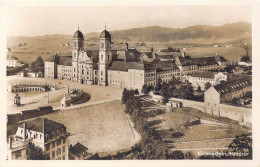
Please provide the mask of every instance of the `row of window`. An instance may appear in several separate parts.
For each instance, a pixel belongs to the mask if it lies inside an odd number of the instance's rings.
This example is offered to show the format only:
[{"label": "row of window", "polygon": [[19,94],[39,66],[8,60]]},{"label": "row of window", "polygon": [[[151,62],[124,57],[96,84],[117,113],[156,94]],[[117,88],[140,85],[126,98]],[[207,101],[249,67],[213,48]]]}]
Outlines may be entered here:
[{"label": "row of window", "polygon": [[[62,154],[63,153],[65,153],[65,146],[63,146],[61,151],[61,148],[56,149],[58,150],[53,150],[51,153],[52,157],[50,158],[53,159],[55,158],[56,155],[56,157]],[[50,157],[50,154],[49,153],[46,155]],[[64,158],[62,159],[65,159],[65,155],[63,156]]]},{"label": "row of window", "polygon": [[[52,145],[52,149],[54,149],[56,145],[58,148],[59,145],[64,144],[65,144],[66,140],[66,138],[62,138],[64,139],[60,139],[53,142],[45,145],[45,147],[47,152],[50,148],[50,145]],[[65,146],[63,146],[64,148],[65,150]]]},{"label": "row of window", "polygon": [[214,81],[214,79],[205,78],[201,78],[193,77],[194,80],[198,80],[207,81]]},{"label": "row of window", "polygon": [[[33,137],[33,138],[34,139],[38,139],[38,136],[40,140],[42,138],[42,134],[38,135],[38,133],[34,133],[34,135],[32,136],[32,132],[31,133],[30,131],[26,133],[25,131],[26,135],[27,138],[29,134],[29,137]],[[21,130],[21,136],[23,134],[23,130]]]}]

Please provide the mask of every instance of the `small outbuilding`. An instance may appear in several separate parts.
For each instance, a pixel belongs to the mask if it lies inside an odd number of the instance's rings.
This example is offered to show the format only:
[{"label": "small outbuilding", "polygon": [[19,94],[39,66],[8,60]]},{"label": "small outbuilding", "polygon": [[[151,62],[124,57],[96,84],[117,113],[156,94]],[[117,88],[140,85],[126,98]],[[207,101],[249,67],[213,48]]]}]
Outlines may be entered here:
[{"label": "small outbuilding", "polygon": [[169,100],[169,102],[165,104],[167,105],[165,106],[177,108],[182,108],[183,104],[182,106],[182,102],[178,101]]}]

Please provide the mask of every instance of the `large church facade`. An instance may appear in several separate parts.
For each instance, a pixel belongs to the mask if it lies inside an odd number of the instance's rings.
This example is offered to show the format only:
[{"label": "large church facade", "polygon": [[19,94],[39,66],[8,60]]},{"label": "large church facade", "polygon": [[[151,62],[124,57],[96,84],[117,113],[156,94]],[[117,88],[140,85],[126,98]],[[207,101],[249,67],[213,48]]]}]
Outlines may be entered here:
[{"label": "large church facade", "polygon": [[92,85],[96,84],[104,86],[108,85],[108,73],[107,71],[112,62],[112,53],[111,46],[112,42],[110,33],[105,29],[100,35],[100,46],[98,51],[93,51],[89,52],[84,46],[84,37],[81,31],[77,30],[73,36],[73,41],[72,56],[60,56],[56,55],[52,56],[49,60],[45,61],[45,78],[65,79],[75,81],[73,82],[78,82],[82,84]]},{"label": "large church facade", "polygon": [[94,62],[92,57],[87,54],[87,50],[85,49],[84,48],[84,36],[79,30],[74,33],[73,38],[72,62],[72,81],[78,82],[82,84],[93,85],[93,84],[97,84],[105,86],[107,85],[107,70],[110,65],[111,65],[112,61],[111,41],[111,37],[110,33],[106,30],[103,31],[100,36],[100,40],[99,55],[98,59],[99,61],[97,65],[99,69],[94,69]]}]

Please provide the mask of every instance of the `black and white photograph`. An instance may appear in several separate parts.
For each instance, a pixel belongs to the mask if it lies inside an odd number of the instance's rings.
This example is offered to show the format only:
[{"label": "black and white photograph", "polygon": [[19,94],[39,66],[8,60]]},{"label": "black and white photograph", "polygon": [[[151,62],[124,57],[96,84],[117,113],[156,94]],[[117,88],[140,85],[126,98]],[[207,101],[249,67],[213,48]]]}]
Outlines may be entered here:
[{"label": "black and white photograph", "polygon": [[[125,162],[116,160],[131,160],[126,162],[130,164],[136,160],[169,160],[168,164],[181,160],[189,162],[191,167],[202,160],[214,166],[214,160],[228,160],[224,164],[241,160],[252,162],[257,159],[254,151],[258,146],[254,144],[257,128],[252,121],[257,108],[252,105],[258,102],[253,99],[253,74],[260,75],[252,68],[255,61],[253,28],[255,21],[253,17],[254,3],[245,4],[193,5],[136,5],[96,4],[76,5],[70,4],[60,5],[54,4],[44,5],[35,3],[17,4],[5,2],[4,13],[5,46],[1,44],[4,75],[3,99],[5,106],[1,110],[2,124],[1,128],[5,133],[1,136],[4,146],[4,161],[18,166],[33,160],[56,160],[53,165],[60,163],[64,160],[73,166],[73,160],[86,160],[81,162],[96,162],[100,163],[111,162]],[[34,161],[42,164],[48,161]]]}]

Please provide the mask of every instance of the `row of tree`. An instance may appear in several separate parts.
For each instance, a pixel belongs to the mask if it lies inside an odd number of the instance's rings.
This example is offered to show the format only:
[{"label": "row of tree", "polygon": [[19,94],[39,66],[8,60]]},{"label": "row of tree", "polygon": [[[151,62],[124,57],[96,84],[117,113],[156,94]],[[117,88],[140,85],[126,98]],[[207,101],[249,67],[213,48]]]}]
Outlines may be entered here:
[{"label": "row of tree", "polygon": [[[125,112],[130,115],[131,119],[132,120],[134,124],[136,129],[141,136],[142,137],[141,141],[132,148],[132,154],[127,156],[121,156],[122,159],[144,159],[142,160],[149,159],[193,159],[193,155],[190,153],[184,153],[180,151],[178,151],[170,152],[168,148],[166,143],[163,141],[161,137],[153,127],[152,123],[147,121],[147,113],[146,113],[141,109],[140,104],[137,97],[135,95],[133,90],[130,90],[124,89],[122,97],[122,103],[125,104]],[[160,114],[159,110],[157,113]]]},{"label": "row of tree", "polygon": [[[228,145],[228,149],[222,152],[227,154],[216,156],[208,155],[204,155],[196,157],[190,152],[184,153],[181,151],[175,151],[171,152],[156,130],[152,127],[152,123],[147,121],[147,113],[143,111],[137,97],[135,95],[133,90],[124,89],[122,97],[122,103],[125,104],[125,112],[129,114],[133,122],[136,129],[141,136],[142,137],[141,141],[132,148],[132,153],[130,156],[124,155],[118,156],[115,158],[128,159],[196,159],[194,158],[203,159],[252,159],[252,139],[245,135],[238,136],[233,140],[231,144]],[[156,112],[160,114],[163,112]],[[243,156],[239,156],[240,153]]]}]

